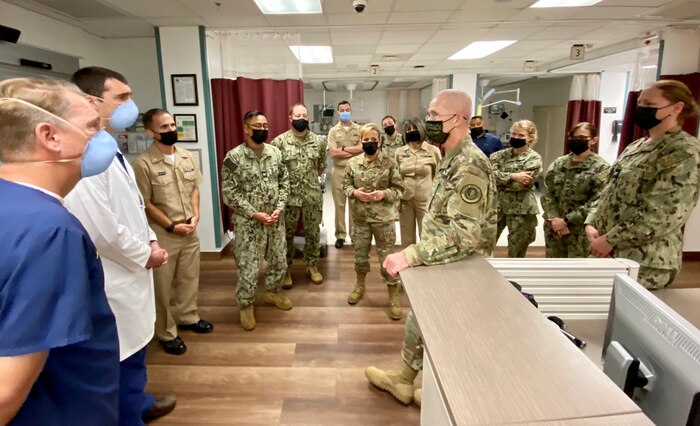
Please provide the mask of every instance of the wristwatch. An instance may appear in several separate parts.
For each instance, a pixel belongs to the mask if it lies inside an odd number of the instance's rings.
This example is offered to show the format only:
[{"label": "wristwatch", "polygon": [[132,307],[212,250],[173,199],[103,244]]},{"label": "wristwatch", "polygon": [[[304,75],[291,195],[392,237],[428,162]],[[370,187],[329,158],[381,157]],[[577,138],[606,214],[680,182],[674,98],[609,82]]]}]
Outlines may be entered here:
[{"label": "wristwatch", "polygon": [[173,232],[176,225],[175,222],[172,222],[169,226],[165,228],[166,232],[171,233]]}]

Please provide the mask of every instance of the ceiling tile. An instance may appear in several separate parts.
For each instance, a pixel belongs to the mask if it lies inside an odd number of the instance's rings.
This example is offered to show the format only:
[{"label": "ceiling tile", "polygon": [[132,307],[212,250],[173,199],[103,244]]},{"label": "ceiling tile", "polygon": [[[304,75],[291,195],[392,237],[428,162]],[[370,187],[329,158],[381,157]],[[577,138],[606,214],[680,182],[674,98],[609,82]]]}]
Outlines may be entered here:
[{"label": "ceiling tile", "polygon": [[402,12],[394,12],[390,14],[388,23],[393,24],[412,24],[419,23],[423,24],[430,23],[435,23],[439,24],[445,22],[453,12],[443,11],[415,12]]},{"label": "ceiling tile", "polygon": [[385,30],[381,40],[381,44],[400,44],[409,43],[422,44],[428,41],[431,36],[435,33],[435,30],[423,30],[405,31],[390,29],[392,30]]},{"label": "ceiling tile", "polygon": [[348,14],[360,17],[362,17],[368,14],[380,12],[388,12],[391,10],[394,0],[367,0],[368,5],[363,13],[355,13],[352,4],[352,0],[322,0],[322,7],[325,14]]},{"label": "ceiling tile", "polygon": [[528,23],[534,23],[541,20],[544,26],[548,21],[556,21],[571,18],[574,20],[579,8],[567,7],[562,8],[527,8],[507,18],[512,21],[518,21]]},{"label": "ceiling tile", "polygon": [[478,9],[474,10],[464,10],[456,12],[450,17],[449,22],[466,23],[483,23],[494,24],[511,19],[520,13],[518,10],[485,10]]},{"label": "ceiling tile", "polygon": [[123,34],[129,34],[130,37],[153,37],[155,33],[154,26],[140,19],[130,18],[124,18],[120,19],[96,19],[84,20],[85,23],[91,27],[112,34],[117,37],[123,37]]},{"label": "ceiling tile", "polygon": [[331,29],[331,39],[334,45],[354,45],[358,43],[358,40],[361,40],[363,44],[374,44],[378,43],[382,35],[383,31],[364,29],[351,30],[341,29]]},{"label": "ceiling tile", "polygon": [[419,49],[421,45],[417,44],[378,44],[376,52],[378,54],[413,54]]},{"label": "ceiling tile", "polygon": [[374,13],[366,12],[362,14],[351,14],[347,12],[343,14],[331,14],[327,15],[328,25],[368,25],[385,24],[387,21],[389,13],[388,12],[380,13]]},{"label": "ceiling tile", "polygon": [[445,11],[456,11],[464,2],[464,0],[440,0],[439,3],[421,0],[396,0],[394,4],[394,9],[392,10],[409,12],[416,11],[434,11],[438,10]]},{"label": "ceiling tile", "polygon": [[466,0],[461,7],[462,10],[502,10],[523,9],[528,7],[536,1],[534,0],[514,0],[508,1],[486,0]]},{"label": "ceiling tile", "polygon": [[[642,7],[603,7],[593,6],[595,7],[582,8],[570,17],[573,19],[598,19],[602,20],[623,19],[628,18],[631,16],[638,16],[649,9],[648,8]],[[700,9],[700,2],[698,6]]]}]

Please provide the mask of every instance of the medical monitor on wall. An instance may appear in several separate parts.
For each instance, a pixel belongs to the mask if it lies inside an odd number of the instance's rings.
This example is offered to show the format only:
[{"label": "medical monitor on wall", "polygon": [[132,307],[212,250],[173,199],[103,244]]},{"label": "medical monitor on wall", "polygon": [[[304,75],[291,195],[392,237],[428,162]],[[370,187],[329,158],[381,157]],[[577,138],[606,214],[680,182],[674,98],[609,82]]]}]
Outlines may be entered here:
[{"label": "medical monitor on wall", "polygon": [[604,359],[604,372],[637,403],[644,413],[658,426],[685,425],[700,426],[700,330],[679,315],[651,292],[626,275],[619,274],[614,277],[613,291],[603,349]]}]

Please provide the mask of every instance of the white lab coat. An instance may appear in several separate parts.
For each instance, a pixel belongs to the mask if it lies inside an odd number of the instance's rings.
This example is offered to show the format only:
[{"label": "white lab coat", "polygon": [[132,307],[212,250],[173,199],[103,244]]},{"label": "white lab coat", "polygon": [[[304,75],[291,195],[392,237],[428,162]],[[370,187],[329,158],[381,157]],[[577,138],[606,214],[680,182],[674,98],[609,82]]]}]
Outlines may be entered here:
[{"label": "white lab coat", "polygon": [[65,198],[65,205],[80,221],[88,232],[102,261],[105,278],[105,289],[109,304],[116,318],[120,350],[120,361],[124,360],[145,346],[154,337],[155,305],[152,271],[144,268],[151,254],[150,241],[157,239],[147,222],[144,204],[134,178],[134,172],[127,161],[128,174],[116,157],[106,171],[99,175],[83,179],[78,184]]}]

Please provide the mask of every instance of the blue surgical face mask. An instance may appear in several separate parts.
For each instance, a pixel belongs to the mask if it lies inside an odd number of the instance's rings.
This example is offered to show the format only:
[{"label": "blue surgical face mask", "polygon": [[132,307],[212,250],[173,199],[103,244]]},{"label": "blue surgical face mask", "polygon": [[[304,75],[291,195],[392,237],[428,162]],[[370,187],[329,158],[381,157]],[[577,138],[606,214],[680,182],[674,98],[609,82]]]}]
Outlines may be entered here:
[{"label": "blue surgical face mask", "polygon": [[347,111],[343,111],[345,112],[340,112],[339,115],[341,121],[350,121],[351,119],[351,112]]},{"label": "blue surgical face mask", "polygon": [[124,129],[133,125],[137,120],[139,112],[137,106],[133,100],[129,98],[129,101],[118,106],[114,109],[110,117],[110,127],[113,129]]},{"label": "blue surgical face mask", "polygon": [[74,161],[80,158],[81,168],[81,177],[83,178],[97,175],[105,171],[110,166],[116,155],[118,147],[116,141],[111,134],[107,132],[104,128],[89,136],[75,124],[44,109],[38,106],[20,99],[10,98],[6,99],[15,101],[41,111],[75,128],[88,139],[81,156],[77,158],[56,160],[29,161],[28,163],[61,163]]},{"label": "blue surgical face mask", "polygon": [[103,128],[89,137],[87,144],[82,156],[81,165],[81,175],[83,178],[97,175],[107,170],[115,157],[117,152],[117,143],[110,133]]}]

